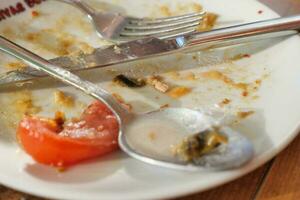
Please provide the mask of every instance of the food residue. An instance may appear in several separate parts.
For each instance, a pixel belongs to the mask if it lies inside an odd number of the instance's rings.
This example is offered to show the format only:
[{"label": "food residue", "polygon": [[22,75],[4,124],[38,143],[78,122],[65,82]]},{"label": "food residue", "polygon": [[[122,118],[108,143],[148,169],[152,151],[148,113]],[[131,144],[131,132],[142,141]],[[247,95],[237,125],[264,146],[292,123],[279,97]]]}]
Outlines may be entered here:
[{"label": "food residue", "polygon": [[227,98],[226,98],[224,99],[223,99],[221,103],[218,104],[222,106],[227,105],[231,103],[231,100]]},{"label": "food residue", "polygon": [[55,119],[56,124],[60,126],[60,127],[64,127],[63,126],[66,120],[65,115],[63,112],[59,111],[58,110],[55,114],[54,121]]},{"label": "food residue", "polygon": [[164,81],[163,83],[163,78],[160,76],[151,76],[147,78],[147,83],[151,85],[157,90],[164,93],[168,91],[169,87]]},{"label": "food residue", "polygon": [[201,32],[205,31],[209,31],[209,30],[213,29],[213,28],[215,25],[218,17],[219,16],[213,13],[206,13],[197,29],[197,31]]},{"label": "food residue", "polygon": [[33,18],[38,17],[40,16],[40,12],[39,12],[35,10],[34,9],[31,13],[31,14]]},{"label": "food residue", "polygon": [[172,9],[167,5],[163,5],[159,7],[159,9],[156,9],[155,12],[156,14],[157,10],[158,10],[160,15],[167,17],[172,16],[181,15],[194,12],[201,12],[203,9],[202,5],[201,5],[198,3],[192,3],[188,4],[186,3],[179,3],[178,5],[177,3],[175,10],[173,7]]},{"label": "food residue", "polygon": [[239,89],[244,90],[246,91],[248,88],[248,84],[244,83],[237,83],[235,82],[230,78],[226,75],[219,71],[211,70],[213,71],[203,72],[202,75],[203,77],[215,80],[218,80],[223,82],[235,88]]},{"label": "food residue", "polygon": [[172,16],[172,12],[170,10],[168,6],[164,5],[163,6],[159,6],[161,7],[159,8],[161,13],[163,14],[161,15],[168,16]]},{"label": "food residue", "polygon": [[65,33],[58,32],[54,29],[43,29],[38,32],[26,32],[22,35],[22,39],[34,43],[44,49],[59,56],[64,56],[73,54],[81,51],[88,54],[94,51],[94,48],[92,47],[88,44],[84,42],[80,41],[75,37],[69,34]]},{"label": "food residue", "polygon": [[249,96],[249,92],[247,91],[243,91],[242,94],[243,97],[248,97]]},{"label": "food residue", "polygon": [[198,79],[195,74],[194,72],[188,72],[184,74],[180,74],[182,73],[175,71],[171,71],[173,72],[169,72],[168,74],[170,77],[171,78],[174,80],[186,80],[193,81]]},{"label": "food residue", "polygon": [[157,138],[157,134],[154,132],[150,132],[148,135],[149,139],[152,141],[156,140]]},{"label": "food residue", "polygon": [[162,105],[161,104],[160,109],[164,109],[170,107],[170,105],[168,104],[163,104],[165,105]]},{"label": "food residue", "polygon": [[63,106],[69,107],[73,107],[75,103],[75,101],[73,97],[59,90],[58,90],[54,92],[54,100],[56,104]]},{"label": "food residue", "polygon": [[35,105],[33,99],[32,94],[30,91],[26,90],[24,91],[18,92],[17,95],[18,98],[17,99],[13,104],[18,113],[22,114],[21,115],[25,114],[26,115],[30,115],[35,114],[41,111],[43,109],[40,107]]},{"label": "food residue", "polygon": [[237,115],[240,119],[244,119],[254,114],[256,112],[252,111],[249,111],[245,112],[238,112]]},{"label": "food residue", "polygon": [[197,159],[201,158],[202,156],[211,152],[217,148],[219,146],[228,142],[228,138],[223,135],[216,129],[215,129],[203,132],[186,137],[181,143],[177,145],[172,149],[175,156],[176,156],[181,160],[185,162],[197,162]]},{"label": "food residue", "polygon": [[26,64],[20,61],[16,61],[18,62],[10,62],[5,65],[7,68],[16,70],[19,69],[23,68],[27,65]]},{"label": "food residue", "polygon": [[235,61],[238,60],[245,58],[249,58],[252,56],[249,54],[238,54],[234,56],[229,60]]},{"label": "food residue", "polygon": [[193,3],[192,5],[194,13],[195,12],[200,12],[204,9],[203,8],[200,4],[196,3]]},{"label": "food residue", "polygon": [[263,80],[258,79],[254,81],[256,82],[255,83],[259,86],[261,85],[262,81]]},{"label": "food residue", "polygon": [[132,110],[132,105],[128,103],[125,102],[124,98],[120,95],[116,93],[112,93],[113,97],[125,108],[130,111]]},{"label": "food residue", "polygon": [[176,99],[184,96],[188,94],[192,91],[192,89],[187,87],[181,86],[177,86],[179,87],[175,87],[171,89],[168,93],[169,96]]},{"label": "food residue", "polygon": [[127,76],[120,74],[121,75],[117,75],[113,80],[113,82],[121,86],[126,86],[132,88],[136,88],[145,86],[146,84],[145,80],[141,78],[136,78]]},{"label": "food residue", "polygon": [[119,47],[115,45],[113,48],[115,53],[117,54],[121,54],[121,48],[119,48]]}]

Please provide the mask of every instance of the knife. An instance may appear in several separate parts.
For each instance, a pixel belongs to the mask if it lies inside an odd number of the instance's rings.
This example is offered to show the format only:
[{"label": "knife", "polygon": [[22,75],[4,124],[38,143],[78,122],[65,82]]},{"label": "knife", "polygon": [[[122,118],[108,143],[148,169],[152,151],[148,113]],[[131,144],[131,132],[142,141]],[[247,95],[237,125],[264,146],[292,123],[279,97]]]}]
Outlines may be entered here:
[{"label": "knife", "polygon": [[[211,31],[182,35],[177,37],[164,39],[150,38],[141,39],[97,49],[92,54],[83,54],[75,58],[73,57],[61,57],[50,60],[53,63],[73,71],[79,71],[109,66],[116,64],[124,63],[152,57],[156,57],[181,52],[187,52],[197,50],[201,50],[209,48],[215,48],[261,40],[263,39],[297,34],[300,27],[300,15],[296,15],[289,17],[279,18],[244,24],[223,28],[217,29]],[[42,72],[25,67],[19,70],[11,71],[0,75],[0,85],[2,85],[24,81],[26,81],[47,76]]]}]

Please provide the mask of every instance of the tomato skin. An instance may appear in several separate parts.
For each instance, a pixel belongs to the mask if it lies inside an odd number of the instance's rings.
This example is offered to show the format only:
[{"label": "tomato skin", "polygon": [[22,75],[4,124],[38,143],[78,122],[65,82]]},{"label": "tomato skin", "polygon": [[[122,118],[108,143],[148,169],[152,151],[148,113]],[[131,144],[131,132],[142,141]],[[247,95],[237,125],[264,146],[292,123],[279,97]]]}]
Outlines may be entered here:
[{"label": "tomato skin", "polygon": [[[37,162],[48,165],[62,167],[73,165],[82,161],[110,153],[118,149],[118,145],[117,141],[118,135],[118,124],[116,119],[112,118],[103,122],[109,127],[110,133],[105,135],[93,138],[87,138],[83,137],[81,138],[63,137],[58,134],[59,128],[49,121],[36,117],[32,117],[26,116],[20,123],[17,132],[17,136],[25,151],[34,158]],[[101,103],[95,102],[82,114],[82,119],[90,120],[88,126],[91,127],[102,122],[104,115],[112,114],[110,110]],[[90,108],[93,108],[95,112],[91,111]]]}]

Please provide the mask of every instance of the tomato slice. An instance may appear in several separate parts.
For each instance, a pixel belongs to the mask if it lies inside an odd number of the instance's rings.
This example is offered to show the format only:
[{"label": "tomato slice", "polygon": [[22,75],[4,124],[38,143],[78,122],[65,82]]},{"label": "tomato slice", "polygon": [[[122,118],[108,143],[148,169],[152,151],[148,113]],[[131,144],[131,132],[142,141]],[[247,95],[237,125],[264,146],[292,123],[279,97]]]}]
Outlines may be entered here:
[{"label": "tomato slice", "polygon": [[38,163],[60,167],[70,166],[85,160],[105,155],[118,149],[118,145],[117,141],[119,128],[118,121],[109,108],[99,101],[93,103],[84,111],[79,120],[66,124],[64,128],[54,120],[36,117],[26,116],[19,124],[17,132],[17,136],[25,151],[35,159]]}]

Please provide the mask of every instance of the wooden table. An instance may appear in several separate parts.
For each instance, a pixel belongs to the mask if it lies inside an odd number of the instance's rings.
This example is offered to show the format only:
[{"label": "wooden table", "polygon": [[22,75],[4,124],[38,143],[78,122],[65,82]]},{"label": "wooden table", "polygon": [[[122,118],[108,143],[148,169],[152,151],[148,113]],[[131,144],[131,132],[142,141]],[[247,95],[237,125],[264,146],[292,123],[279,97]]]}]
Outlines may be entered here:
[{"label": "wooden table", "polygon": [[[175,200],[300,200],[300,134],[293,143],[284,151],[271,161],[253,172],[235,181],[215,189],[202,193],[180,198]],[[0,186],[0,200],[19,200],[23,199],[30,200],[42,200],[41,198],[35,197],[25,194]]]}]

